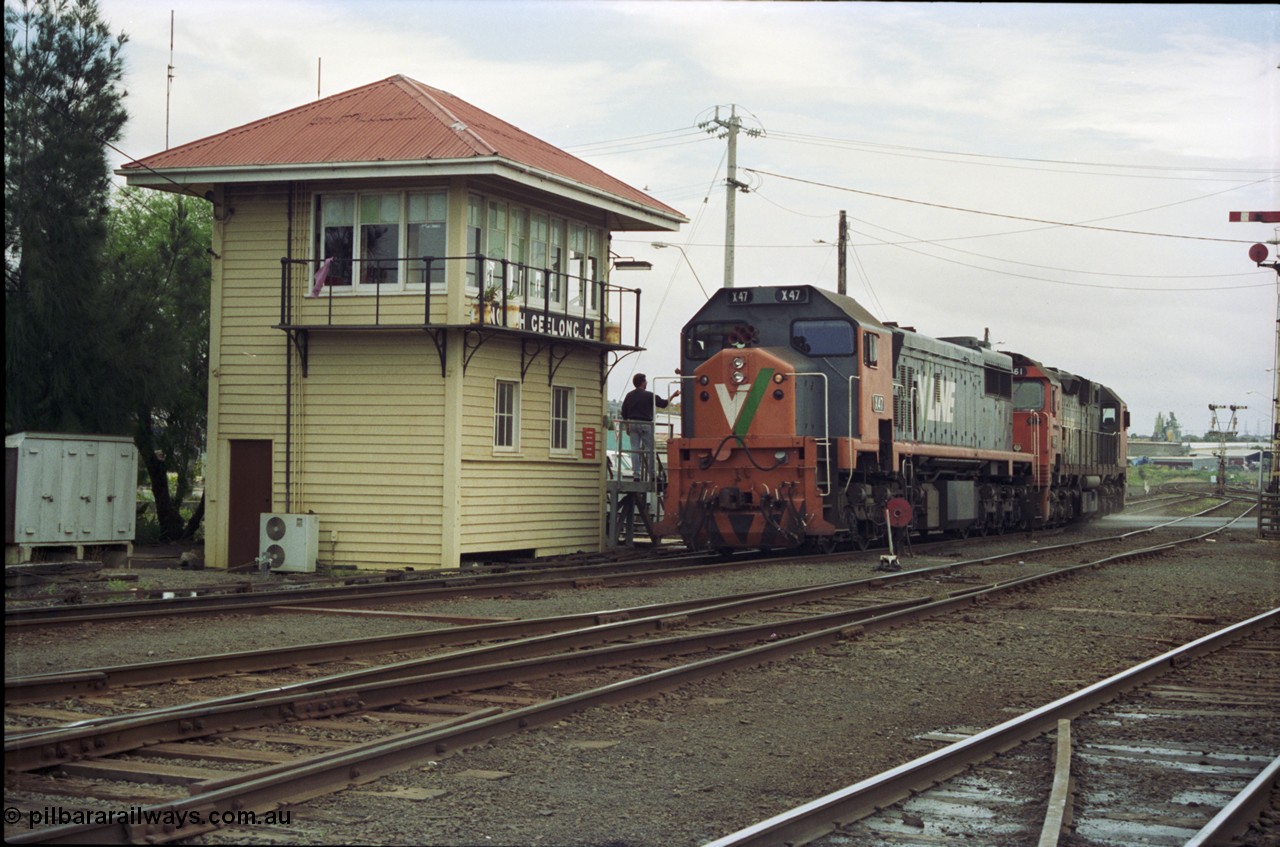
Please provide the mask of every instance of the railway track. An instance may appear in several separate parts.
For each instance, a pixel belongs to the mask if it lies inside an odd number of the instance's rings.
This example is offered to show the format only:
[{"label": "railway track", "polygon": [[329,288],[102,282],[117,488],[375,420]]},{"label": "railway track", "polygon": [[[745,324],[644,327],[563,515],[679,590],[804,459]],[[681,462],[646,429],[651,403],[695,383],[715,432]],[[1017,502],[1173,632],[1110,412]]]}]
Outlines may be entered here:
[{"label": "railway track", "polygon": [[[323,739],[294,736],[295,750],[275,753],[289,761],[244,776],[180,776],[199,786],[194,798],[161,800],[155,807],[175,812],[263,810],[349,785],[356,770],[360,781],[417,761],[545,722],[593,705],[644,696],[698,677],[761,662],[853,636],[868,627],[899,626],[915,617],[938,615],[1004,591],[1026,589],[1038,579],[1061,579],[1063,568],[1043,574],[995,586],[967,587],[944,599],[920,598],[893,611],[871,608],[808,615],[720,629],[704,634],[669,635],[675,628],[724,619],[727,613],[741,614],[780,604],[780,597],[739,598],[735,609],[675,611],[636,620],[618,620],[539,639],[514,649],[545,652],[562,648],[551,661],[538,657],[521,659],[506,645],[483,648],[425,672],[431,664],[364,671],[354,688],[339,689],[337,679],[326,679],[285,701],[278,692],[262,692],[247,701],[197,704],[152,717],[152,725],[140,728],[141,716],[101,721],[91,726],[37,730],[6,739],[6,763],[11,769],[38,770],[131,750],[198,757],[189,747],[185,753],[164,747],[183,737],[221,735],[235,747],[283,734],[281,728],[264,729],[281,718],[291,732],[315,721],[333,729],[336,721],[362,728],[423,724],[419,731],[379,734],[396,740],[367,739],[359,748],[298,760],[298,749],[322,747]],[[647,644],[586,648],[584,644],[619,638],[627,628],[664,634]],[[102,830],[47,833],[39,838],[120,838],[119,826]],[[811,588],[805,597],[786,597],[786,603],[818,601],[851,589]],[[558,683],[544,685],[549,674],[584,673],[571,695]],[[922,577],[908,572],[895,579],[877,577],[875,582],[891,585]],[[599,669],[621,664],[625,670],[602,682]],[[159,832],[127,829],[124,837],[160,838]],[[236,754],[200,752],[229,763]],[[230,728],[213,726],[214,718],[230,720]],[[139,777],[155,769],[145,764],[136,768]],[[648,665],[640,669],[624,666],[637,660]],[[254,766],[242,756],[236,767]],[[449,727],[440,723],[450,719],[462,722]],[[1133,552],[1149,556],[1150,547]]]},{"label": "railway track", "polygon": [[6,607],[5,628],[41,626],[115,620],[122,621],[180,615],[257,613],[286,608],[319,607],[337,604],[345,606],[445,599],[460,596],[498,596],[516,590],[549,590],[578,586],[587,581],[619,581],[659,577],[666,573],[695,571],[700,567],[721,569],[750,563],[750,556],[735,562],[716,561],[714,556],[673,551],[668,555],[629,560],[624,564],[614,563],[542,567],[517,573],[501,570],[477,574],[461,573],[416,576],[384,581],[357,579],[349,584],[274,588],[254,591],[210,591],[199,595],[191,591],[161,592],[180,596],[82,604]]},{"label": "railway track", "polygon": [[[108,621],[128,621],[190,615],[273,613],[282,609],[313,610],[340,607],[385,606],[389,604],[446,600],[462,596],[499,596],[519,590],[532,591],[560,590],[594,583],[607,584],[643,579],[675,578],[695,573],[748,567],[773,560],[816,561],[849,555],[845,552],[800,556],[790,553],[741,552],[729,558],[707,554],[693,554],[674,549],[651,556],[629,556],[622,563],[616,561],[528,566],[514,572],[507,568],[486,569],[483,573],[460,572],[441,575],[398,575],[394,578],[369,577],[350,580],[351,584],[317,586],[306,583],[296,587],[246,591],[247,583],[191,596],[185,591],[162,592],[181,596],[157,598],[142,599],[93,603],[5,607],[5,629]],[[952,546],[964,543],[963,539],[925,540],[909,548],[920,552],[936,544]],[[1213,507],[1197,513],[1201,515],[1230,506],[1231,500],[1218,499]],[[1053,529],[1039,537],[1052,537],[1061,531]]]},{"label": "railway track", "polygon": [[[979,587],[983,577],[961,573],[965,567],[977,567],[1009,560],[1018,561],[1017,578],[1051,573],[1061,565],[1051,562],[1034,571],[1036,559],[1070,553],[1088,547],[1116,547],[1131,543],[1131,539],[1177,524],[1182,518],[1112,536],[1020,549],[973,559],[920,568],[898,575],[881,575],[781,591],[761,591],[710,598],[698,598],[605,612],[593,611],[550,618],[508,620],[344,641],[308,644],[46,674],[6,678],[5,704],[54,700],[101,693],[109,688],[135,686],[301,667],[333,661],[336,656],[348,661],[376,656],[483,642],[533,638],[621,621],[671,616],[706,607],[722,610],[716,614],[741,614],[748,608],[765,609],[783,604],[816,604],[827,598],[842,598],[874,590],[883,597],[888,591],[893,599],[918,603],[920,594],[935,595],[948,583],[970,582]],[[1130,556],[1150,552],[1146,547],[1124,554]]]},{"label": "railway track", "polygon": [[814,844],[820,847],[895,847],[961,843],[1000,847],[1108,844],[1158,847],[1223,843],[1258,822],[1261,810],[1273,802],[1280,761],[1280,733],[1274,723],[1280,701],[1280,609],[1275,609],[1180,647],[983,732],[957,732],[961,739],[935,752],[712,842],[707,847]]}]

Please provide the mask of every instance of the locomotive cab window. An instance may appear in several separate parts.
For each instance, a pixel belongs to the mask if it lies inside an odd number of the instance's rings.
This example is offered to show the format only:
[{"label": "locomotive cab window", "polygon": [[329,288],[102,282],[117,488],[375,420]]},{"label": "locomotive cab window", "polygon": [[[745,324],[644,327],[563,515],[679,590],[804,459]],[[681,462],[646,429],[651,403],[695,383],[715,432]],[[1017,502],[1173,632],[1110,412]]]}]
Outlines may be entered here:
[{"label": "locomotive cab window", "polygon": [[1013,388],[1013,397],[1015,409],[1021,411],[1039,411],[1043,409],[1045,400],[1044,386],[1042,382],[1035,380],[1015,380]]},{"label": "locomotive cab window", "polygon": [[791,330],[791,347],[809,356],[852,356],[855,352],[855,342],[854,327],[850,322],[842,320],[815,319],[794,321]]},{"label": "locomotive cab window", "polygon": [[879,337],[877,334],[869,332],[863,332],[863,363],[869,367],[874,367],[878,366],[878,345]]},{"label": "locomotive cab window", "polygon": [[697,360],[706,360],[721,350],[728,348],[740,348],[759,343],[759,334],[754,326],[737,321],[727,322],[722,321],[695,324],[684,336],[685,357]]}]

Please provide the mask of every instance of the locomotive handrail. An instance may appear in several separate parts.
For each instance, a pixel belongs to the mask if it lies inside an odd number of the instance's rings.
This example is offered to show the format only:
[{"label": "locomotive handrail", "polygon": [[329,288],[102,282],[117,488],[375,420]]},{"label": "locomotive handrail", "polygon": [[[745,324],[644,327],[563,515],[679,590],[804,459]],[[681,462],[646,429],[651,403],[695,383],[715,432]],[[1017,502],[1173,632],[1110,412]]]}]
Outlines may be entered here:
[{"label": "locomotive handrail", "polygon": [[[861,399],[860,392],[861,375],[856,373],[849,377],[849,398],[850,402],[849,431],[849,438],[860,438],[863,430],[859,404]],[[854,383],[858,383],[856,392]]]},{"label": "locomotive handrail", "polygon": [[[829,387],[826,373],[793,373],[794,378],[813,377],[822,379],[823,419],[822,436],[820,440],[824,451],[826,471],[825,478],[818,486],[820,494],[824,497],[830,496],[833,487],[831,462],[832,456],[830,433],[830,406]],[[797,394],[797,404],[799,399]]]},{"label": "locomotive handrail", "polygon": [[[849,427],[848,444],[850,473],[842,490],[847,491],[853,479],[856,468],[856,452],[855,439],[859,437],[861,432],[860,419],[855,419],[855,405],[858,399],[859,392],[855,390],[855,382],[860,383],[860,375],[856,373],[848,377],[848,423]],[[857,420],[858,425],[855,429],[855,420]]]},{"label": "locomotive handrail", "polygon": [[1032,439],[1033,475],[1033,484],[1037,487],[1041,487],[1043,483],[1040,465],[1040,417],[1038,413],[1032,412],[1029,416],[1028,420],[1031,430]]}]

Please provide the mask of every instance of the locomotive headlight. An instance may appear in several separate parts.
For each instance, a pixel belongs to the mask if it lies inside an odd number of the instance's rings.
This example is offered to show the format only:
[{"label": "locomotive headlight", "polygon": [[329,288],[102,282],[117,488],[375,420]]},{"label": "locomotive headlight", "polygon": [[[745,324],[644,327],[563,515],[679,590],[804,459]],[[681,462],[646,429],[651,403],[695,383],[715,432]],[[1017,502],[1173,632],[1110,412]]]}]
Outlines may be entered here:
[{"label": "locomotive headlight", "polygon": [[734,356],[731,361],[732,368],[739,371],[745,367],[745,359],[740,356]]},{"label": "locomotive headlight", "polygon": [[698,381],[700,385],[707,385],[709,382],[709,377],[705,374],[698,376]]},{"label": "locomotive headlight", "polygon": [[783,373],[778,372],[774,374],[773,379],[774,383],[780,384],[784,382],[786,377]]},{"label": "locomotive headlight", "polygon": [[787,451],[783,450],[776,450],[774,456],[777,463],[780,464],[784,463],[787,458]]},{"label": "locomotive headlight", "polygon": [[740,371],[734,371],[731,376],[731,380],[735,385],[742,384],[745,380],[745,375]]}]

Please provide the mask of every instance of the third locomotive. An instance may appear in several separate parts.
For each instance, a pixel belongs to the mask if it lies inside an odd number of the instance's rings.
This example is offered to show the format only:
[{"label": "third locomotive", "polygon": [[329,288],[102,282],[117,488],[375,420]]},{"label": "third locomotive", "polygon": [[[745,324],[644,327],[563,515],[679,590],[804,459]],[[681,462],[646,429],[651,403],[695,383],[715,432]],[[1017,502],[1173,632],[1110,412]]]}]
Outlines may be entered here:
[{"label": "third locomotive", "polygon": [[1122,509],[1125,489],[1128,413],[1121,399],[1102,384],[1043,365],[1025,355],[997,352],[976,338],[933,338],[875,318],[851,298],[809,286],[720,289],[682,330],[682,436],[669,441],[665,519],[658,531],[679,534],[692,549],[811,547],[828,551],[843,542],[862,548],[885,537],[890,525],[914,532],[992,532],[1057,525]]}]

